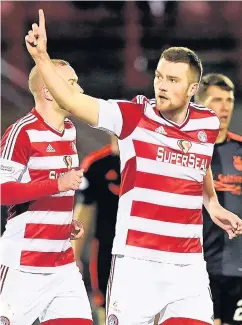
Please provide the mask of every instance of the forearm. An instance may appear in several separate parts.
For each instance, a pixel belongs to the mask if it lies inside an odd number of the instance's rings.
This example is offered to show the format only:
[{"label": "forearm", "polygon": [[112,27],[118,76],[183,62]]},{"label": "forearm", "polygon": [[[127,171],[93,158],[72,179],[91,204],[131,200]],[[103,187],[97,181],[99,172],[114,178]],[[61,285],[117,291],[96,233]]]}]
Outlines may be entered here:
[{"label": "forearm", "polygon": [[208,212],[209,212],[211,205],[218,204],[219,204],[216,192],[214,186],[213,178],[211,168],[210,166],[204,178],[203,189],[203,203]]},{"label": "forearm", "polygon": [[43,197],[55,194],[59,192],[58,187],[58,180],[47,180],[45,181],[25,183],[9,182],[1,184],[1,205],[9,205],[18,204],[35,200],[37,200]]},{"label": "forearm", "polygon": [[93,97],[82,94],[79,90],[71,85],[60,76],[57,71],[50,59],[48,53],[45,53],[35,59],[35,62],[41,74],[48,89],[60,107],[66,110],[78,118],[92,125],[96,126],[98,122],[99,103],[97,99]]},{"label": "forearm", "polygon": [[81,257],[83,252],[84,246],[86,242],[91,229],[91,225],[93,217],[93,211],[94,207],[91,205],[86,205],[82,206],[81,204],[77,204],[74,211],[73,219],[80,221],[83,225],[84,233],[82,237],[72,241],[72,245],[74,253],[75,259],[79,261]]}]

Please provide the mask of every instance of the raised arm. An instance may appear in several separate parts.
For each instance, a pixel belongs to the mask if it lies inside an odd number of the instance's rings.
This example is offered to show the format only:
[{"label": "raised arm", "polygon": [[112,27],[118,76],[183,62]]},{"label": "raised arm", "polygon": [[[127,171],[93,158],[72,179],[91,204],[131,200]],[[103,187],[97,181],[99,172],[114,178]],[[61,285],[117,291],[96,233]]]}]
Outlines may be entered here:
[{"label": "raised arm", "polygon": [[85,122],[93,126],[97,126],[99,111],[99,100],[96,98],[82,94],[68,83],[59,75],[51,61],[47,52],[47,38],[45,24],[45,19],[43,10],[39,10],[39,25],[35,24],[32,25],[32,30],[29,31],[25,38],[26,46],[29,52],[41,73],[47,87],[54,98],[61,108],[66,110]]}]

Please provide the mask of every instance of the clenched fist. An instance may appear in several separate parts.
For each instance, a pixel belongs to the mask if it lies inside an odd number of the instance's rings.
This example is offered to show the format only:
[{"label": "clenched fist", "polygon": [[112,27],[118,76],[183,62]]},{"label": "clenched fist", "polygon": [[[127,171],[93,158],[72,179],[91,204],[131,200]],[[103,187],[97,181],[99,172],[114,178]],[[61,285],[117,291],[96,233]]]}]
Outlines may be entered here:
[{"label": "clenched fist", "polygon": [[70,190],[78,190],[81,180],[83,176],[83,170],[71,170],[59,178],[58,179],[58,186],[59,192],[64,192]]}]

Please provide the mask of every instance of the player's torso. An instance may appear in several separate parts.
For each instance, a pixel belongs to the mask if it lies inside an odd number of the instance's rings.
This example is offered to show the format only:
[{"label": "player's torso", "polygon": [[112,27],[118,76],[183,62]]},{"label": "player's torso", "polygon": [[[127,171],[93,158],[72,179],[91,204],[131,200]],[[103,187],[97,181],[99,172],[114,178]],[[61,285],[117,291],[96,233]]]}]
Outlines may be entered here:
[{"label": "player's torso", "polygon": [[125,245],[125,254],[142,258],[160,261],[189,264],[201,259],[202,253],[201,239],[202,235],[202,222],[201,211],[203,199],[202,193],[203,179],[209,166],[213,150],[213,144],[217,135],[216,129],[218,125],[217,117],[209,111],[190,106],[186,119],[182,125],[178,126],[162,118],[149,102],[146,106],[145,114],[132,134],[125,139],[119,142],[120,149],[122,178],[115,243],[114,248],[117,252],[121,250],[121,243]]},{"label": "player's torso", "polygon": [[[74,191],[69,191],[54,195],[41,198],[41,199],[16,205],[10,207],[9,212],[9,216],[5,232],[2,238],[1,246],[10,248],[11,252],[11,256],[6,256],[7,264],[23,270],[29,270],[32,272],[51,272],[58,266],[62,266],[73,262],[73,254],[70,243],[71,224],[74,198]],[[38,120],[27,127],[25,131],[28,135],[30,142],[29,160],[25,170],[20,180],[21,183],[37,182],[49,179],[54,179],[59,177],[73,168],[77,168],[79,164],[75,143],[76,143],[76,133],[75,128],[72,123],[65,121],[65,130],[61,133],[53,129],[38,119]],[[5,256],[7,251],[5,248],[4,254]]]},{"label": "player's torso", "polygon": [[[219,201],[222,206],[242,217],[242,143],[231,139],[220,144],[215,145],[211,166],[213,172],[214,182]],[[215,273],[221,273],[236,276],[241,276],[242,268],[242,261],[241,252],[242,242],[240,237],[232,241],[227,238],[227,235],[211,222],[210,218],[204,209],[203,213],[204,217],[204,245],[205,255],[210,272]]]}]

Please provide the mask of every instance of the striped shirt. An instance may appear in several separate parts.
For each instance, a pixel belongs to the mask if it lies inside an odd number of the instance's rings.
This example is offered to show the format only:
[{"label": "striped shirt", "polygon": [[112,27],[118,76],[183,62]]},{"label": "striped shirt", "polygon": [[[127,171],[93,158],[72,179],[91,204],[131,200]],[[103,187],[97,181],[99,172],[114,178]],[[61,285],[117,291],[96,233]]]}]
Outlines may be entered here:
[{"label": "striped shirt", "polygon": [[133,102],[123,101],[106,101],[100,100],[100,107],[98,128],[106,129],[118,136],[121,164],[121,185],[115,237],[113,247],[113,253],[143,259],[176,264],[193,264],[203,260],[202,245],[202,227],[203,179],[210,164],[215,141],[219,131],[219,121],[215,113],[207,108],[190,103],[185,121],[179,126],[161,116],[155,106],[155,100],[149,100],[143,96],[137,96]]},{"label": "striped shirt", "polygon": [[[70,236],[72,228],[72,220],[74,196],[73,190],[45,196],[39,199],[14,205],[9,208],[9,214],[5,232],[0,240],[0,264],[26,271],[42,273],[52,273],[74,263],[74,257],[70,242]],[[49,126],[37,112],[34,108],[29,114],[19,120],[8,128],[1,141],[1,183],[15,182],[22,183],[37,182],[56,179],[71,169],[79,166],[79,162],[76,147],[76,130],[71,121],[65,119],[64,129],[61,133]]]}]

